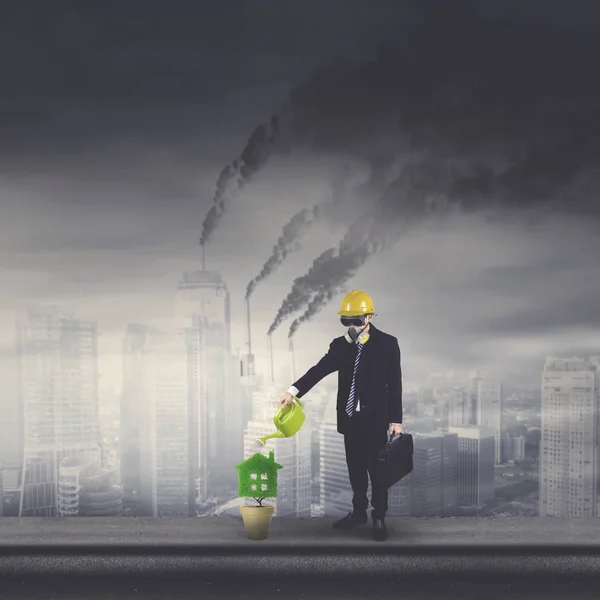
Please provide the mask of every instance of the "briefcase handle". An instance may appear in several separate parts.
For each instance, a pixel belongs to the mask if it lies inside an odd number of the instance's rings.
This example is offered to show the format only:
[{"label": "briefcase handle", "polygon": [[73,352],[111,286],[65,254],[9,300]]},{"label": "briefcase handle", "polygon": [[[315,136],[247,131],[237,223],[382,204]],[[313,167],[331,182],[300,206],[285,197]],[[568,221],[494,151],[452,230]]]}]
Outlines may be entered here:
[{"label": "briefcase handle", "polygon": [[387,446],[389,446],[395,437],[398,436],[398,438],[401,438],[403,434],[402,432],[398,434],[392,432],[387,442]]},{"label": "briefcase handle", "polygon": [[378,460],[381,461],[385,462],[385,451],[390,448],[391,444],[391,443],[396,436],[396,435],[400,438],[402,437],[403,433],[398,434],[392,433],[387,441],[385,445],[380,452]]}]

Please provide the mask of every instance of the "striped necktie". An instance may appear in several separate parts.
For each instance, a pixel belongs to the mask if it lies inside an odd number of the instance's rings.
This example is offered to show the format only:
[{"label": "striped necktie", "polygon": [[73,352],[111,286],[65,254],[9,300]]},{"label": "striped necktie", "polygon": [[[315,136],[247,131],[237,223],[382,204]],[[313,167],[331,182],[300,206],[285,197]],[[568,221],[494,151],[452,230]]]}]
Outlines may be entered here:
[{"label": "striped necktie", "polygon": [[346,409],[346,413],[351,417],[354,413],[356,408],[357,402],[356,392],[355,388],[356,384],[356,378],[361,354],[363,346],[363,344],[357,343],[357,353],[354,365],[354,369],[352,381]]}]

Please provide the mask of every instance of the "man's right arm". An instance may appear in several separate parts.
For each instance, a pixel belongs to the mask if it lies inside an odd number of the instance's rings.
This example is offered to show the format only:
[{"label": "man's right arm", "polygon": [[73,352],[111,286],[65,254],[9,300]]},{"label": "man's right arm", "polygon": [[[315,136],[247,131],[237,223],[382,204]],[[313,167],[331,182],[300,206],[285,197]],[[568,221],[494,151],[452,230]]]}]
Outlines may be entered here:
[{"label": "man's right arm", "polygon": [[339,366],[338,362],[332,342],[327,353],[323,356],[317,364],[312,367],[286,391],[291,395],[300,398],[309,391],[318,383],[328,375],[338,370]]}]

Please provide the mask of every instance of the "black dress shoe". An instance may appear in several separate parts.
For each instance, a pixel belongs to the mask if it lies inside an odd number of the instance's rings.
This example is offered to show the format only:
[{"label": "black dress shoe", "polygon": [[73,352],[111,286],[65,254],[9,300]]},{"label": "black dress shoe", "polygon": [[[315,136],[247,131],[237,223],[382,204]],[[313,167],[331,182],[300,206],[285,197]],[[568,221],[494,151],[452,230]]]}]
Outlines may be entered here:
[{"label": "black dress shoe", "polygon": [[376,541],[382,541],[386,540],[388,536],[388,532],[385,524],[383,519],[377,519],[373,518],[373,539]]},{"label": "black dress shoe", "polygon": [[367,521],[367,517],[366,513],[363,515],[352,512],[346,516],[338,520],[333,523],[333,528],[341,530],[351,528],[355,526],[365,524]]}]

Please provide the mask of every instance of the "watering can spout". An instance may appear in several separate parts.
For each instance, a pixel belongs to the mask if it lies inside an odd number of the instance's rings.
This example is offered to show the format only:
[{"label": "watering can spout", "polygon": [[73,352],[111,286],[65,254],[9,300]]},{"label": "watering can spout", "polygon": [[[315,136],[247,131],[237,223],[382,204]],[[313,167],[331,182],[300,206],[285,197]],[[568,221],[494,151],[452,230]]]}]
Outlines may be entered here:
[{"label": "watering can spout", "polygon": [[283,438],[290,437],[296,434],[304,422],[305,418],[302,402],[299,398],[294,397],[292,403],[285,407],[280,407],[274,416],[273,421],[278,431],[257,439],[265,446],[267,439],[278,438]]},{"label": "watering can spout", "polygon": [[287,437],[284,433],[280,431],[277,431],[273,433],[259,438],[257,439],[264,445],[266,445],[267,440],[275,438],[282,438]]}]

